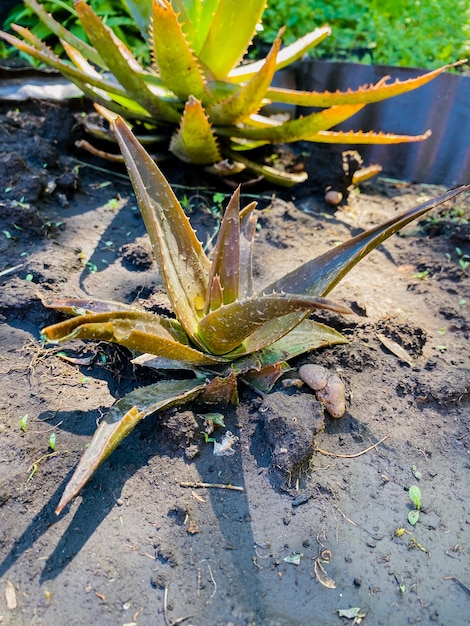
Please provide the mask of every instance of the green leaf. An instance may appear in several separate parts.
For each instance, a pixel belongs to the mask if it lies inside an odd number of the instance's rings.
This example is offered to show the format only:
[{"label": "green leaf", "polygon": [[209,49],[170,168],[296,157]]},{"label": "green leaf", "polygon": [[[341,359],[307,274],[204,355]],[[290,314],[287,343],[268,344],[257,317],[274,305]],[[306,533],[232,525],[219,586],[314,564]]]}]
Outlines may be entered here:
[{"label": "green leaf", "polygon": [[152,10],[152,2],[148,0],[125,0],[125,1],[134,20],[143,37],[147,40],[149,36],[149,30],[151,22]]},{"label": "green leaf", "polygon": [[119,118],[112,124],[121,148],[143,217],[170,301],[177,317],[190,337],[201,347],[197,334],[198,320],[203,314],[210,264],[186,216],[173,191],[158,167],[135,138],[124,122]]},{"label": "green leaf", "polygon": [[35,0],[24,0],[24,4],[31,8],[38,16],[42,23],[46,25],[50,30],[52,32],[78,50],[83,55],[98,66],[103,66],[103,61],[95,49],[84,41],[75,35],[52,17],[44,8],[44,7]]},{"label": "green leaf", "polygon": [[[208,282],[209,286],[205,307],[205,312],[217,309],[222,304],[230,304],[238,298],[239,286],[240,254],[240,210],[239,206],[240,188],[239,186],[232,196],[224,213],[221,223],[216,244],[213,251],[211,268]],[[213,293],[213,286],[217,286],[215,291]]]},{"label": "green leaf", "polygon": [[[255,354],[259,361],[262,365],[273,364],[291,359],[302,354],[327,346],[347,343],[347,339],[337,331],[330,327],[310,319],[305,319],[299,323],[287,334],[265,348],[258,350]],[[254,350],[257,337],[255,333],[244,343],[248,352]]]},{"label": "green leaf", "polygon": [[204,165],[216,163],[222,159],[216,138],[206,114],[200,101],[191,95],[186,103],[179,127],[175,132],[172,137],[170,145],[170,151],[183,161]]},{"label": "green leaf", "polygon": [[254,241],[258,217],[255,211],[257,204],[256,202],[252,202],[243,209],[240,214],[240,256],[239,279],[239,299],[250,298],[253,294],[253,261],[252,263]]},{"label": "green leaf", "polygon": [[418,511],[421,507],[421,492],[418,486],[414,485],[409,488],[409,496],[411,500],[414,504],[417,510],[418,508]]},{"label": "green leaf", "polygon": [[124,45],[83,0],[76,0],[74,6],[90,40],[108,67],[112,68],[112,73],[129,94],[157,119],[167,121],[178,122],[180,115],[173,107],[156,96],[150,90],[144,80],[140,77],[139,73],[144,71]]},{"label": "green leaf", "polygon": [[244,120],[254,113],[257,113],[262,104],[266,92],[273,78],[276,68],[276,57],[281,43],[278,37],[274,43],[260,70],[245,84],[238,89],[234,94],[212,106],[208,110],[208,114],[211,122],[215,124],[228,125],[236,124]]},{"label": "green leaf", "polygon": [[422,134],[418,135],[399,135],[391,133],[376,132],[372,131],[367,132],[359,131],[334,131],[324,130],[312,134],[308,140],[320,143],[348,144],[369,145],[375,144],[386,145],[424,141],[431,135],[431,131],[429,130]]},{"label": "green leaf", "polygon": [[205,365],[214,364],[224,361],[212,355],[203,353],[188,345],[188,339],[186,333],[177,321],[159,317],[155,314],[132,311],[112,311],[104,313],[93,313],[78,316],[43,329],[42,334],[47,341],[55,343],[79,339],[101,340],[119,344],[130,349],[163,357],[174,360],[180,360],[195,365]]},{"label": "green leaf", "polygon": [[210,71],[216,79],[224,79],[229,73],[241,60],[255,33],[257,25],[267,4],[267,0],[244,0],[243,7],[232,0],[219,0],[214,14],[210,15],[209,11],[205,12],[202,28],[207,31],[207,35],[199,53],[200,60]]},{"label": "green leaf", "polygon": [[307,172],[291,172],[283,171],[267,165],[261,165],[247,158],[224,147],[223,148],[223,154],[235,161],[233,162],[239,162],[246,166],[247,169],[257,175],[262,177],[267,181],[271,183],[285,187],[291,187],[307,180],[308,176]]},{"label": "green leaf", "polygon": [[[307,34],[288,46],[282,49],[277,56],[276,63],[276,71],[289,65],[303,56],[308,50],[317,45],[331,33],[330,26],[323,26]],[[240,66],[231,71],[228,78],[235,82],[242,82],[250,78],[259,72],[265,60],[261,60],[252,63],[248,63]]]},{"label": "green leaf", "polygon": [[87,299],[80,298],[72,299],[41,300],[44,307],[53,309],[74,316],[79,315],[83,315],[87,313],[100,313],[122,311],[135,311],[139,309],[119,302],[94,299],[93,298]]},{"label": "green leaf", "polygon": [[265,96],[276,102],[294,104],[301,106],[331,107],[335,105],[352,104],[366,104],[381,101],[416,89],[435,79],[440,74],[461,63],[447,65],[414,78],[403,81],[397,80],[391,83],[387,83],[388,77],[382,78],[377,84],[343,92],[338,91],[334,92],[309,92],[277,88],[270,88]]},{"label": "green leaf", "polygon": [[170,0],[175,11],[179,16],[179,22],[181,23],[183,31],[187,37],[190,44],[195,53],[199,55],[200,50],[206,38],[211,26],[212,19],[220,0]]},{"label": "green leaf", "polygon": [[114,450],[125,437],[133,430],[137,423],[149,415],[157,411],[190,401],[203,391],[206,385],[197,380],[161,381],[151,385],[137,389],[125,396],[113,405],[105,417],[100,423],[89,445],[85,450],[81,459],[73,475],[68,484],[56,509],[56,514],[60,513],[67,504],[74,498],[100,465]]},{"label": "green leaf", "polygon": [[408,520],[411,525],[415,525],[418,522],[420,514],[419,510],[413,510],[409,512],[408,516]]},{"label": "green leaf", "polygon": [[[229,127],[216,127],[217,134],[233,137],[238,137],[257,140],[264,140],[271,143],[283,143],[303,140],[308,141],[320,131],[328,129],[344,121],[363,108],[363,104],[356,105],[343,105],[334,107],[283,123],[279,122],[273,125],[272,119],[264,118],[265,123],[264,127],[245,126]],[[264,121],[262,116],[258,116],[258,122]]]},{"label": "green leaf", "polygon": [[[250,335],[257,332],[257,349],[262,348],[278,339],[287,333],[307,315],[316,308],[333,310],[344,313],[350,313],[349,309],[324,299],[298,296],[273,294],[268,296],[260,295],[242,301],[238,301],[222,306],[216,310],[209,313],[199,322],[199,337],[211,354],[220,355],[226,354],[238,348],[246,339],[249,344]],[[264,333],[262,329],[269,322],[270,333]],[[300,318],[289,314],[302,312]],[[247,353],[246,345],[241,349]]]},{"label": "green leaf", "polygon": [[[0,32],[0,37],[24,52],[52,67],[59,71],[76,84],[86,93],[86,84],[93,86],[106,91],[110,94],[118,94],[124,96],[126,92],[121,86],[107,82],[106,80],[96,74],[86,73],[71,66],[60,59],[44,44],[27,29],[16,25],[12,25],[12,29],[22,36],[26,41],[30,41],[31,45],[20,39],[8,33]],[[147,118],[151,117],[147,114]],[[109,102],[105,100],[106,104]]]},{"label": "green leaf", "polygon": [[186,101],[190,96],[205,101],[211,100],[207,90],[205,78],[194,54],[190,47],[174,10],[170,2],[154,1],[153,6],[153,17],[152,40],[153,51],[160,75],[165,85],[182,100]]},{"label": "green leaf", "polygon": [[335,247],[318,257],[302,265],[265,288],[264,293],[285,291],[284,292],[322,296],[329,293],[359,261],[392,235],[408,224],[441,204],[465,191],[470,190],[470,185],[462,185],[439,196],[390,219],[386,222],[370,229],[353,238]]},{"label": "green leaf", "polygon": [[26,414],[22,416],[19,421],[21,430],[24,432],[26,432],[27,428],[28,414]]}]

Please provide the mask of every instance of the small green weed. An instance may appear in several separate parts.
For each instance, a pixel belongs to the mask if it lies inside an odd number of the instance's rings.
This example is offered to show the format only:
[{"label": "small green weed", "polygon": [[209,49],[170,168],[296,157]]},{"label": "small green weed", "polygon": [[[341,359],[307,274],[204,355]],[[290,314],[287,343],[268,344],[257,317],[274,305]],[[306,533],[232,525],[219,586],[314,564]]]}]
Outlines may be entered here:
[{"label": "small green weed", "polygon": [[21,430],[24,432],[26,432],[27,428],[28,414],[26,414],[22,416],[19,421]]},{"label": "small green weed", "polygon": [[55,451],[56,443],[56,434],[54,433],[52,433],[49,438],[48,444],[49,448],[53,451]]},{"label": "small green weed", "polygon": [[415,525],[419,519],[420,512],[421,506],[421,492],[419,488],[415,484],[409,488],[409,497],[412,502],[416,508],[408,513],[408,521],[411,525]]}]

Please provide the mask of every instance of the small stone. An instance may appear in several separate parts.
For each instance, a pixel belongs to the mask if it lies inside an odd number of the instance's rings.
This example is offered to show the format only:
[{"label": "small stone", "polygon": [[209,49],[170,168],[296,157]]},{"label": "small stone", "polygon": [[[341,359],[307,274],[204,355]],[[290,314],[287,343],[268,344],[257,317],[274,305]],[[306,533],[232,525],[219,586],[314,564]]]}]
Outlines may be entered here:
[{"label": "small stone", "polygon": [[299,367],[299,375],[303,382],[309,386],[313,390],[317,391],[325,388],[330,374],[329,370],[322,366],[313,364],[307,364]]},{"label": "small stone", "polygon": [[340,204],[343,199],[343,195],[341,192],[331,189],[329,189],[325,194],[325,201],[329,204],[333,206],[336,206]]},{"label": "small stone", "polygon": [[327,412],[334,418],[339,418],[344,415],[346,408],[344,383],[338,375],[321,366],[313,364],[307,364],[299,367],[299,376],[308,386],[314,390],[317,400],[323,404]]},{"label": "small stone", "polygon": [[330,374],[326,387],[316,393],[317,399],[324,404],[326,410],[333,418],[339,418],[343,416],[346,410],[345,397],[345,389],[344,384],[340,378],[335,374]]}]

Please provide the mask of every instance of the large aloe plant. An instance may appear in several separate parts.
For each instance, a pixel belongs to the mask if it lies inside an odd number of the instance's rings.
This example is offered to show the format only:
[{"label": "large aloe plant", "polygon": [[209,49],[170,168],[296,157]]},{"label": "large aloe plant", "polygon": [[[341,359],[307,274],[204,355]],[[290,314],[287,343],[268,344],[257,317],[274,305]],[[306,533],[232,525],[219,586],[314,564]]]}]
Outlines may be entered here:
[{"label": "large aloe plant", "polygon": [[139,311],[125,305],[108,301],[66,300],[50,302],[48,306],[76,316],[42,330],[44,339],[49,342],[61,342],[76,339],[104,340],[117,343],[139,352],[158,356],[177,369],[189,367],[197,375],[184,380],[164,380],[131,392],[116,403],[102,421],[68,485],[57,508],[58,514],[78,492],[99,465],[143,418],[156,411],[196,399],[206,402],[237,402],[237,377],[263,392],[268,392],[287,367],[286,361],[307,351],[346,341],[336,330],[307,318],[313,310],[323,307],[347,314],[350,309],[324,299],[325,295],[366,255],[399,229],[470,186],[462,186],[393,218],[381,225],[364,232],[303,265],[259,291],[254,291],[252,277],[252,254],[257,216],[254,202],[239,211],[239,190],[235,192],[225,211],[211,260],[207,257],[174,193],[158,167],[135,138],[122,119],[118,118],[113,124],[176,319],[164,318],[152,313]]},{"label": "large aloe plant", "polygon": [[[330,129],[349,118],[366,105],[413,90],[432,80],[450,66],[446,66],[413,79],[389,83],[386,76],[376,84],[345,92],[305,92],[274,87],[272,81],[276,71],[292,63],[330,34],[328,25],[317,29],[281,50],[281,33],[276,39],[267,57],[262,60],[240,64],[268,0],[247,0],[242,4],[227,0],[127,0],[127,4],[151,50],[152,66],[143,68],[132,54],[84,0],[75,0],[74,7],[90,43],[85,43],[53,19],[36,0],[24,0],[53,33],[59,36],[72,63],[68,63],[58,57],[28,29],[17,25],[10,26],[22,38],[0,31],[1,37],[24,52],[62,72],[99,106],[105,116],[111,111],[137,123],[158,129],[156,137],[167,142],[169,149],[183,161],[209,166],[214,172],[225,175],[247,168],[274,182],[289,185],[305,180],[306,173],[289,174],[247,159],[241,152],[268,143],[284,143],[302,140],[317,142],[361,144],[421,141],[429,135],[429,131],[421,135],[407,136],[370,132],[338,132]],[[318,112],[288,121],[275,120],[262,114],[262,106],[269,102],[286,103],[323,109]]]}]

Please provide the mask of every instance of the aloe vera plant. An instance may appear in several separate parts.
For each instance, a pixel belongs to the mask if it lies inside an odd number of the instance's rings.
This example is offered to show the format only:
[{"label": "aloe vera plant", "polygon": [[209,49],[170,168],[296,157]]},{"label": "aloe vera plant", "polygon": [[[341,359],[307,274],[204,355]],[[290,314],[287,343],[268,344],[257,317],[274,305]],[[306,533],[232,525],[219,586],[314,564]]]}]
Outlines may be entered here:
[{"label": "aloe vera plant", "polygon": [[65,490],[57,509],[58,514],[79,491],[100,464],[143,418],[159,410],[195,400],[205,402],[238,402],[237,378],[263,392],[268,392],[285,370],[289,359],[317,348],[346,342],[336,330],[307,318],[317,307],[347,313],[349,309],[324,298],[355,264],[395,232],[440,204],[469,188],[462,186],[393,218],[337,246],[258,291],[254,290],[252,275],[252,260],[257,214],[254,201],[239,211],[239,190],[235,192],[225,211],[211,259],[207,257],[174,193],[162,173],[122,119],[118,118],[113,124],[129,173],[176,320],[163,317],[118,303],[99,300],[61,300],[50,302],[47,306],[71,314],[71,318],[43,329],[42,334],[46,341],[54,343],[77,339],[103,340],[117,343],[143,354],[159,356],[163,365],[179,369],[188,368],[196,375],[182,380],[165,380],[134,390],[115,403],[100,424]]},{"label": "aloe vera plant", "polygon": [[[48,28],[60,38],[72,64],[63,61],[28,29],[17,25],[10,26],[20,37],[0,31],[0,37],[40,61],[58,70],[73,82],[98,105],[98,109],[109,121],[112,111],[141,127],[156,130],[148,139],[165,141],[172,152],[184,161],[208,166],[215,174],[228,175],[247,168],[273,182],[288,186],[306,180],[306,173],[285,173],[270,166],[258,164],[240,153],[266,144],[302,141],[357,144],[386,144],[424,140],[430,133],[413,136],[368,132],[338,132],[331,129],[352,116],[366,105],[413,90],[432,80],[451,66],[446,66],[406,81],[387,82],[387,76],[376,84],[344,92],[306,92],[279,88],[271,85],[276,71],[292,63],[330,34],[329,26],[318,28],[281,50],[281,31],[265,59],[241,64],[268,0],[248,0],[241,5],[229,0],[127,0],[128,6],[151,51],[152,65],[144,68],[121,41],[84,0],[75,0],[74,8],[90,42],[86,44],[48,14],[37,0],[24,0]],[[319,108],[323,110],[296,119],[281,121],[263,115],[262,106],[270,101]]]}]

